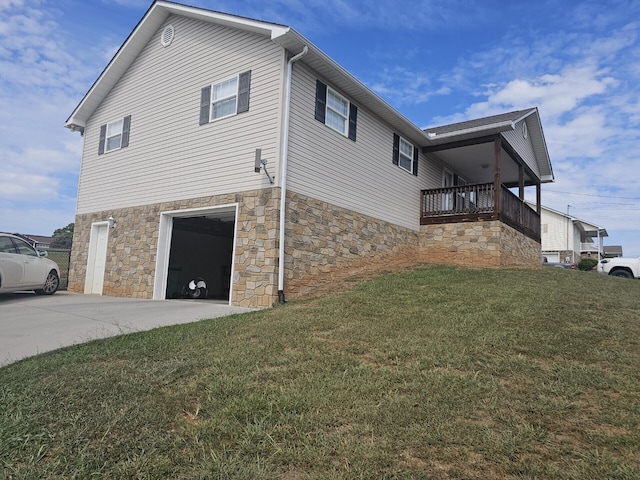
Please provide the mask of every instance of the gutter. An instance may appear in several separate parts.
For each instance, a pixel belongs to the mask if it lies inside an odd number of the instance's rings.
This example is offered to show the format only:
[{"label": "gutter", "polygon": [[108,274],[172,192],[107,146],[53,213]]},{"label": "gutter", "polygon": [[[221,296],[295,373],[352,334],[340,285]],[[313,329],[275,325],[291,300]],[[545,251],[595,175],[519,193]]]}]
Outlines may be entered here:
[{"label": "gutter", "polygon": [[285,242],[285,218],[286,196],[287,167],[288,157],[289,118],[290,114],[291,86],[292,69],[293,63],[300,59],[308,53],[308,48],[306,44],[301,52],[288,60],[285,81],[285,98],[283,124],[284,128],[283,137],[283,144],[281,162],[281,178],[280,182],[281,190],[280,209],[279,222],[280,226],[279,239],[279,254],[278,277],[278,297],[280,305],[285,303],[284,286],[284,276],[285,254],[284,248]]}]

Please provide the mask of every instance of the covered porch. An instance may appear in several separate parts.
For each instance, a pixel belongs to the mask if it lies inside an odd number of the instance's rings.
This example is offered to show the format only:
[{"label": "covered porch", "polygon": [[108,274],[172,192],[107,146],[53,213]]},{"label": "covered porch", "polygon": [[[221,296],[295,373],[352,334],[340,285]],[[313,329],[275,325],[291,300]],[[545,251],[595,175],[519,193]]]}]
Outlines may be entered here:
[{"label": "covered porch", "polygon": [[[438,255],[463,258],[465,263],[477,257],[486,257],[478,264],[509,265],[539,264],[541,248],[541,184],[554,180],[537,109],[534,108],[426,130],[432,145],[422,147],[422,153],[443,163],[443,186],[420,190],[420,224],[426,239],[424,246],[429,252],[438,252]],[[524,199],[526,194],[530,197],[531,206]]]},{"label": "covered porch", "polygon": [[527,205],[522,199],[512,193],[506,186],[502,185],[497,190],[494,183],[483,183],[426,190],[421,190],[421,225],[445,223],[468,222],[498,220],[507,224],[536,241],[540,242],[541,236],[541,229],[540,214]]}]

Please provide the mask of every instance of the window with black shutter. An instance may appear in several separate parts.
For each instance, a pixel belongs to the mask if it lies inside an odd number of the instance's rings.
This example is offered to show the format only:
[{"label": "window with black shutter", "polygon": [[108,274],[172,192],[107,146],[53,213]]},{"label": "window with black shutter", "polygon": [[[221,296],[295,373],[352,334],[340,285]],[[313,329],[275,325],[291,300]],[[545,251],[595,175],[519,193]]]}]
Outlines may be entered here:
[{"label": "window with black shutter", "polygon": [[199,120],[200,125],[206,124],[212,121],[242,113],[249,111],[251,74],[250,70],[214,83],[201,89],[200,101]]},{"label": "window with black shutter", "polygon": [[418,149],[412,144],[397,134],[393,133],[393,146],[392,161],[394,165],[397,165],[401,168],[416,176],[418,175]]},{"label": "window with black shutter", "polygon": [[129,145],[130,130],[131,126],[131,115],[129,115],[100,126],[99,146],[98,153],[99,155],[123,148],[128,147]]},{"label": "window with black shutter", "polygon": [[357,121],[357,115],[358,111],[357,107],[336,91],[319,80],[316,80],[315,119],[321,122],[355,142],[356,141]]}]

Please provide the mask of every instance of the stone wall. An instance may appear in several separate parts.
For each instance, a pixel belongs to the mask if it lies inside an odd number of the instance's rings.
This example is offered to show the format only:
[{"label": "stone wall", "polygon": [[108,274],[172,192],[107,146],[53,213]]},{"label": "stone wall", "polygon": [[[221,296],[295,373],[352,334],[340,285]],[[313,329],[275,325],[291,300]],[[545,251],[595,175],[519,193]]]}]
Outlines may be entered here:
[{"label": "stone wall", "polygon": [[69,284],[69,291],[83,292],[86,273],[91,225],[95,222],[105,221],[111,215],[117,220],[117,227],[109,230],[103,295],[137,298],[152,298],[158,240],[160,213],[164,211],[182,210],[236,203],[239,205],[235,252],[234,276],[232,280],[232,304],[251,307],[270,307],[277,299],[277,261],[279,189],[266,189],[233,194],[206,197],[76,215]]},{"label": "stone wall", "polygon": [[420,239],[420,261],[424,263],[455,265],[473,267],[533,266],[540,266],[541,250],[540,243],[524,235],[513,228],[499,221],[489,221],[465,222],[421,226]]},{"label": "stone wall", "polygon": [[287,192],[287,221],[285,241],[285,292],[288,298],[296,298],[329,289],[338,281],[356,275],[367,275],[417,264],[418,250],[418,232],[342,208],[297,193]]},{"label": "stone wall", "polygon": [[[335,288],[336,282],[357,275],[364,276],[423,263],[447,264],[474,267],[535,266],[540,264],[540,244],[499,221],[472,222],[422,226],[419,232],[392,224],[292,192],[288,192],[285,244],[285,294],[287,298],[299,298]],[[279,187],[261,190],[119,209],[76,216],[69,283],[69,291],[84,292],[91,225],[113,216],[117,222],[117,227],[109,230],[103,295],[152,299],[161,212],[182,210],[238,203],[231,301],[233,305],[252,307],[270,307],[278,301]]]}]

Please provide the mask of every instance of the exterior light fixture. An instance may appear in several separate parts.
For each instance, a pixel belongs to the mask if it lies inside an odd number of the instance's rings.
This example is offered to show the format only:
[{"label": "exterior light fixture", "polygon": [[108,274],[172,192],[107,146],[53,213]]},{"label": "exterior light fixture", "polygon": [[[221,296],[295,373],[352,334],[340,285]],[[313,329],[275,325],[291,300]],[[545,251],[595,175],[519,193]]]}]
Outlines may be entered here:
[{"label": "exterior light fixture", "polygon": [[108,221],[108,223],[111,228],[115,228],[117,224],[117,223],[113,217],[114,216],[110,216],[107,221]]}]

